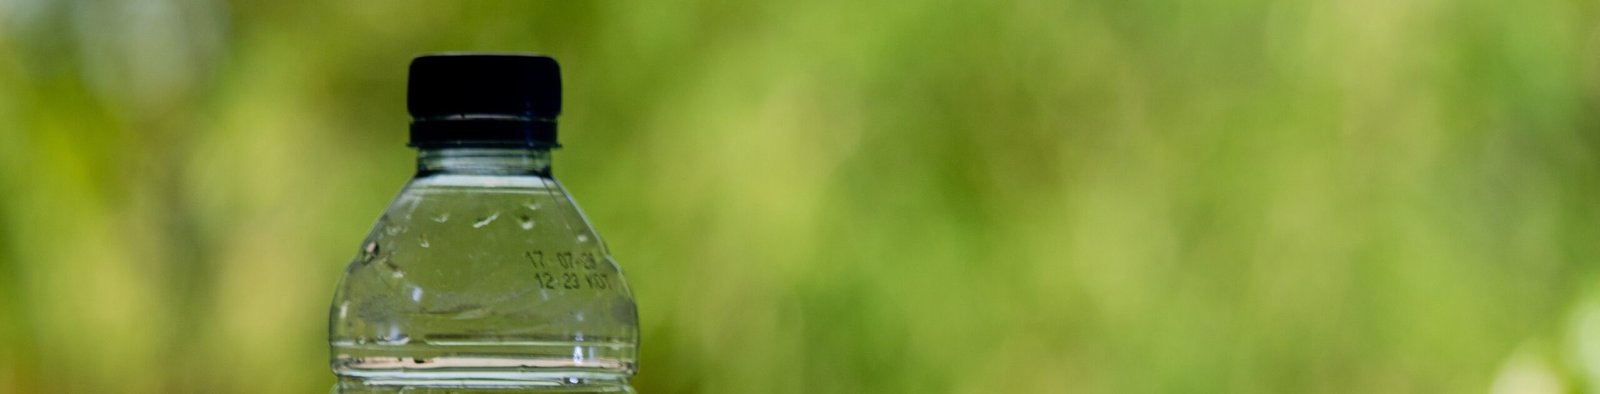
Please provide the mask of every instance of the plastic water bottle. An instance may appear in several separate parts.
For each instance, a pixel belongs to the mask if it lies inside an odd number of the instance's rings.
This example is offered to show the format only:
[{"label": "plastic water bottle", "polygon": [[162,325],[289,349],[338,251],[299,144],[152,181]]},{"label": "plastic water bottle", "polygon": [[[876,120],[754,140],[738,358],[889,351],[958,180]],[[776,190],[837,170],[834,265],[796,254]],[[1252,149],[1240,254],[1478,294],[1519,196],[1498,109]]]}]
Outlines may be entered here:
[{"label": "plastic water bottle", "polygon": [[572,198],[550,172],[551,150],[557,147],[556,119],[561,107],[561,84],[557,61],[545,56],[509,54],[441,54],[417,57],[411,64],[407,107],[413,118],[409,145],[419,150],[417,172],[383,213],[346,270],[333,299],[330,315],[331,367],[339,379],[334,391],[347,393],[542,392],[578,393],[633,392],[628,383],[636,368],[637,312],[623,273]]}]

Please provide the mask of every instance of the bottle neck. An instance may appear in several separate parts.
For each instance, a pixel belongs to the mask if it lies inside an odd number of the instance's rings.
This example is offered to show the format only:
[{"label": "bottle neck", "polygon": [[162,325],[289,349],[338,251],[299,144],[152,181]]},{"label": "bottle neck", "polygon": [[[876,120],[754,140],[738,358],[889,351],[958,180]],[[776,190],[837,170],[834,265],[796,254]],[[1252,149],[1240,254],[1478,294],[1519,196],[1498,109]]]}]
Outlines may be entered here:
[{"label": "bottle neck", "polygon": [[426,148],[419,150],[417,164],[418,176],[437,174],[506,175],[527,175],[550,176],[551,152],[548,147],[532,148],[515,148],[451,147],[449,148]]}]

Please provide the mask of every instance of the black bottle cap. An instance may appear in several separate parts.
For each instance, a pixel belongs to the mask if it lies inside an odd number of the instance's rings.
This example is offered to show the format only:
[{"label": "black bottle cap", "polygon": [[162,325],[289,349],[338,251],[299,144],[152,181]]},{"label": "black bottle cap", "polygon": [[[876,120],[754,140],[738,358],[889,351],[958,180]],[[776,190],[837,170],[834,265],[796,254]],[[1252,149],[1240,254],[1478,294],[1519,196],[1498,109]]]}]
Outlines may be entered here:
[{"label": "black bottle cap", "polygon": [[559,67],[554,58],[533,54],[467,53],[444,53],[419,56],[411,61],[407,101],[408,109],[412,117],[410,146],[417,147],[478,146],[558,146],[556,136],[556,120],[561,108],[561,88]]}]

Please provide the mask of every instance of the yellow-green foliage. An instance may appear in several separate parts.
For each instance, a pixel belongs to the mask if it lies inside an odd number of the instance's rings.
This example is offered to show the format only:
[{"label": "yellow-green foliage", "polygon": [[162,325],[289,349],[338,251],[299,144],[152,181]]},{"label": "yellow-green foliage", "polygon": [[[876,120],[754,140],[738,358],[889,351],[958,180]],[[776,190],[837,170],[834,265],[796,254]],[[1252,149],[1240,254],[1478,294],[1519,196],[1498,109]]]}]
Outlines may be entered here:
[{"label": "yellow-green foliage", "polygon": [[359,1],[210,3],[198,0],[82,1],[0,0],[0,392],[326,392],[325,316],[335,280],[379,211],[410,174],[404,107],[405,65],[417,53],[447,50],[535,50],[559,57],[566,71],[567,101],[555,171],[578,197],[626,269],[637,296],[644,330],[641,393],[665,393],[1458,392],[1560,386],[1582,388],[1589,370],[1568,329],[1595,280],[1600,251],[1600,5],[1590,0],[1458,1],[1073,0],[1045,1]]}]

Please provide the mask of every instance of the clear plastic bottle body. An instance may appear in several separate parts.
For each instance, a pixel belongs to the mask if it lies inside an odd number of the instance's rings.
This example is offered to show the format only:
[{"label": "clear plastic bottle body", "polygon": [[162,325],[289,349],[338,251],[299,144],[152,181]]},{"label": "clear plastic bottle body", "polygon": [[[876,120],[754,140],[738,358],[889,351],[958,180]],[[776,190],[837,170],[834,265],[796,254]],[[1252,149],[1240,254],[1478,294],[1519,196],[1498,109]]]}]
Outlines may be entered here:
[{"label": "clear plastic bottle body", "polygon": [[339,392],[378,392],[473,389],[548,392],[632,392],[626,382],[634,374],[638,338],[636,306],[620,269],[565,189],[549,175],[549,150],[457,148],[425,150],[419,155],[419,172],[386,210],[347,269],[335,295],[330,314],[331,366],[340,379]]}]

